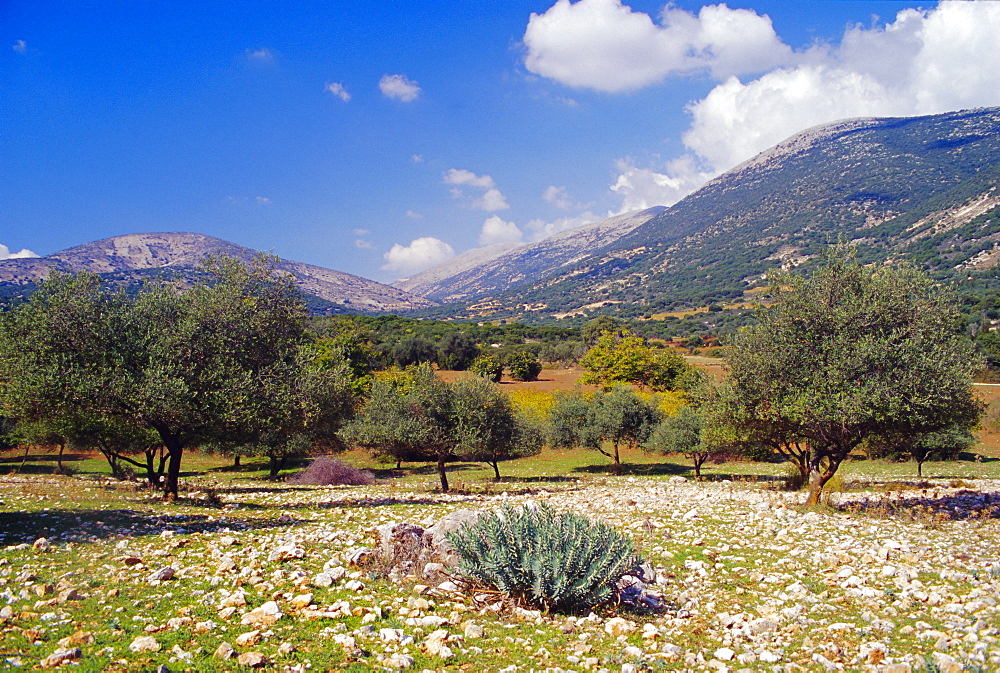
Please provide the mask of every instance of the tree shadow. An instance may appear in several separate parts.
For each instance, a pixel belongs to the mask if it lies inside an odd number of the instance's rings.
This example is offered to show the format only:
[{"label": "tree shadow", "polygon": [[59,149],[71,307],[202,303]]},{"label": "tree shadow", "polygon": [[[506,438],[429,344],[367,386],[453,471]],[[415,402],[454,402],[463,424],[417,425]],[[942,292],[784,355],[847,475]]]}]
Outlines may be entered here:
[{"label": "tree shadow", "polygon": [[575,467],[572,471],[590,474],[607,474],[615,476],[647,476],[684,475],[693,472],[693,468],[672,463],[659,463],[645,464],[621,463],[620,465],[608,464],[599,464]]},{"label": "tree shadow", "polygon": [[498,479],[493,479],[490,483],[498,484],[511,483],[576,483],[579,478],[568,476],[546,476],[524,477],[502,476]]},{"label": "tree shadow", "polygon": [[956,492],[939,495],[936,490],[928,494],[929,489],[921,489],[918,494],[915,490],[912,496],[906,495],[892,499],[876,498],[853,499],[837,503],[836,509],[843,512],[886,517],[900,515],[933,521],[956,521],[974,519],[1000,519],[1000,492],[984,492],[965,489]]},{"label": "tree shadow", "polygon": [[280,517],[265,519],[240,518],[202,514],[178,514],[143,512],[129,509],[93,510],[54,509],[40,512],[0,512],[0,544],[9,545],[32,542],[40,537],[59,542],[88,542],[102,539],[139,537],[160,534],[165,531],[180,533],[213,533],[231,530],[250,530],[280,528],[296,522],[292,519]]}]

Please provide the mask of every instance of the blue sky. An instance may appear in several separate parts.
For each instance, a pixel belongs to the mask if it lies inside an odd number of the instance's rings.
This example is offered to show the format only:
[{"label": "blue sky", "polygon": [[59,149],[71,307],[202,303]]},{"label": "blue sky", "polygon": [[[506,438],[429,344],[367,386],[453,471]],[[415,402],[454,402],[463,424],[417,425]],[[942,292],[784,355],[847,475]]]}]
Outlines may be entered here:
[{"label": "blue sky", "polygon": [[727,4],[546,0],[535,2],[217,2],[6,0],[0,3],[0,256],[44,254],[101,238],[135,232],[194,231],[310,263],[385,281],[405,276],[484,244],[535,240],[564,228],[650,205],[669,205],[726,169],[805,127],[845,117],[924,114],[1000,104],[1000,2],[731,2]]}]

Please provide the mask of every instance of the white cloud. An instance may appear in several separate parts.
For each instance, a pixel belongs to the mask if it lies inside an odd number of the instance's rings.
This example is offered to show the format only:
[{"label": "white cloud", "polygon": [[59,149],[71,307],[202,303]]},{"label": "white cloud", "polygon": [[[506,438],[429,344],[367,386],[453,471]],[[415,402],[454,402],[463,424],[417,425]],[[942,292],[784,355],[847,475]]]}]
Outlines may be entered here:
[{"label": "white cloud", "polygon": [[567,189],[563,186],[559,186],[549,185],[543,193],[543,199],[555,207],[562,210],[569,210],[573,205]]},{"label": "white cloud", "polygon": [[352,230],[354,235],[360,237],[365,236],[371,233],[370,230],[362,228],[355,228]]},{"label": "white cloud", "polygon": [[369,241],[362,239],[356,239],[354,242],[354,246],[359,249],[374,249],[374,245]]},{"label": "white cloud", "polygon": [[325,85],[324,90],[329,92],[344,102],[349,102],[351,99],[351,95],[340,82],[330,82]]},{"label": "white cloud", "polygon": [[488,212],[493,212],[511,208],[504,196],[496,186],[492,177],[488,175],[478,175],[471,171],[463,169],[450,169],[444,173],[443,182],[455,186],[451,191],[453,197],[457,199],[466,196],[461,187],[469,187],[483,190],[482,195],[471,202],[471,207]]},{"label": "white cloud", "polygon": [[[995,67],[1000,21],[1000,3],[945,0],[932,10],[903,9],[889,23],[847,27],[840,44],[815,46],[797,54],[785,64],[748,80],[729,75],[703,98],[687,106],[692,122],[682,138],[690,153],[665,165],[639,167],[629,160],[620,161],[621,173],[611,189],[624,197],[622,211],[657,203],[668,205],[713,177],[798,132],[817,125],[851,117],[904,116],[939,113],[966,108],[1000,105],[1000,68]],[[703,8],[698,17],[703,30],[712,29],[719,41],[738,32],[721,20],[734,17],[719,8]],[[718,77],[730,69],[728,51],[719,49],[712,63],[711,72]],[[605,5],[612,0],[581,0]],[[746,50],[745,44],[731,53]]]},{"label": "white cloud", "polygon": [[495,187],[494,179],[488,175],[479,176],[472,172],[464,169],[450,169],[443,175],[443,180],[446,184],[470,186],[485,189],[489,189]]},{"label": "white cloud", "polygon": [[494,215],[484,221],[479,238],[479,245],[484,246],[500,243],[515,243],[522,241],[522,232],[514,222],[507,222],[498,216]]},{"label": "white cloud", "polygon": [[262,47],[255,50],[248,50],[245,52],[248,59],[259,61],[267,61],[275,59],[275,52],[267,47]]},{"label": "white cloud", "polygon": [[6,245],[0,244],[0,260],[23,258],[36,258],[40,256],[26,248],[14,253],[13,254]]},{"label": "white cloud", "polygon": [[672,205],[714,177],[714,173],[699,171],[692,157],[685,156],[668,163],[663,174],[649,168],[636,167],[631,159],[619,159],[615,164],[620,173],[611,190],[623,197],[619,213],[624,213],[659,205],[667,206]]},{"label": "white cloud", "polygon": [[554,221],[549,222],[539,219],[532,220],[527,223],[526,228],[530,233],[528,238],[532,242],[537,242],[562,231],[594,222],[604,219],[588,211],[576,216],[560,218]]},{"label": "white cloud", "polygon": [[395,99],[404,102],[411,102],[419,96],[421,89],[416,82],[411,80],[404,75],[400,74],[394,74],[392,75],[384,75],[379,82],[379,87],[382,94],[389,98]]},{"label": "white cloud", "polygon": [[411,158],[411,162],[416,163],[421,163],[425,160],[424,159],[423,155],[419,154],[414,154],[409,158]]},{"label": "white cloud", "polygon": [[455,252],[451,245],[434,237],[423,237],[412,240],[409,246],[394,244],[390,250],[382,255],[387,262],[380,269],[407,274],[412,274],[444,262],[454,256]]},{"label": "white cloud", "polygon": [[272,204],[272,200],[270,198],[262,196],[255,196],[255,202],[259,205],[267,206]]},{"label": "white cloud", "polygon": [[487,212],[491,212],[509,209],[510,207],[502,193],[497,189],[493,188],[486,191],[480,198],[473,201],[473,207]]},{"label": "white cloud", "polygon": [[702,7],[698,15],[667,5],[656,23],[648,14],[633,11],[619,0],[560,0],[543,14],[532,14],[523,39],[527,52],[524,65],[530,71],[569,86],[613,93],[638,89],[663,81],[668,76],[707,70],[717,77],[763,71],[788,62],[794,53],[776,35],[769,17],[757,15],[753,10],[729,9],[725,4]]},{"label": "white cloud", "polygon": [[407,210],[405,214],[408,218],[415,219],[424,219],[424,215],[420,213],[413,210]]},{"label": "white cloud", "polygon": [[18,53],[24,53],[27,49],[27,45],[24,39],[18,39],[12,47],[13,50]]}]

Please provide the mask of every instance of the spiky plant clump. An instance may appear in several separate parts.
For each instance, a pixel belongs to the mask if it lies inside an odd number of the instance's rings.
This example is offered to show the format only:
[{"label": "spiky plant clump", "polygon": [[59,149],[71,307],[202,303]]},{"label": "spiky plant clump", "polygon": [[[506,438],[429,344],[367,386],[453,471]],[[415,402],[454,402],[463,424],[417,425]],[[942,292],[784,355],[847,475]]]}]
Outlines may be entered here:
[{"label": "spiky plant clump", "polygon": [[500,512],[484,514],[474,523],[448,534],[448,539],[460,558],[459,573],[477,582],[493,587],[515,599],[555,612],[577,612],[589,609],[611,599],[616,584],[621,577],[641,562],[631,542],[610,526],[573,513],[559,513],[546,503],[535,509],[505,505]]}]

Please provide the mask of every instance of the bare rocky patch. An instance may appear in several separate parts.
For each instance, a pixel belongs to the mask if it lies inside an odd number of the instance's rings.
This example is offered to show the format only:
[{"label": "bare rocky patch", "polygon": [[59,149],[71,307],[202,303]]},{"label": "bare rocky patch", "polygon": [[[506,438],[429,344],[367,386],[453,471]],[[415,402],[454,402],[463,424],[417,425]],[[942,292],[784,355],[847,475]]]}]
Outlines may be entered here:
[{"label": "bare rocky patch", "polygon": [[[217,487],[210,493],[218,506],[206,506],[207,492],[189,493],[179,506],[166,507],[134,494],[119,495],[97,520],[89,513],[71,516],[73,479],[57,480],[67,495],[38,504],[25,478],[0,480],[0,499],[8,510],[22,509],[37,531],[4,530],[6,547],[0,550],[0,618],[7,666],[77,667],[81,670],[247,670],[570,670],[780,670],[951,671],[1000,669],[1000,589],[998,487],[990,480],[928,481],[925,488],[834,493],[828,506],[810,511],[799,507],[804,496],[733,482],[699,483],[674,479],[612,478],[540,488],[510,484],[505,494],[438,494],[382,485],[353,487]],[[663,610],[638,611],[615,605],[588,615],[548,614],[514,605],[501,596],[464,588],[448,571],[447,552],[436,547],[434,531],[475,511],[541,500],[608,522],[633,538],[655,572],[648,587],[663,597]],[[406,530],[413,534],[413,560],[376,567],[362,558]]]}]

